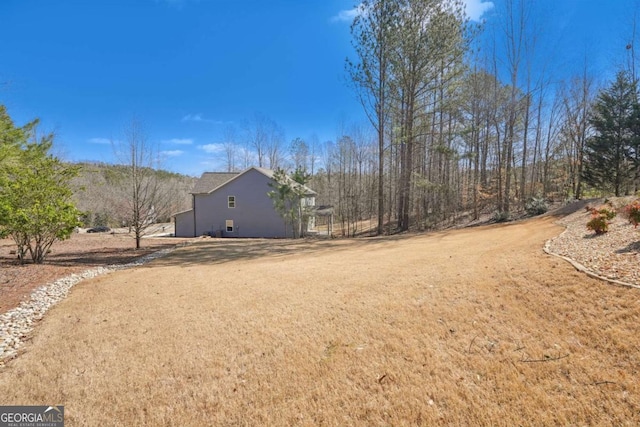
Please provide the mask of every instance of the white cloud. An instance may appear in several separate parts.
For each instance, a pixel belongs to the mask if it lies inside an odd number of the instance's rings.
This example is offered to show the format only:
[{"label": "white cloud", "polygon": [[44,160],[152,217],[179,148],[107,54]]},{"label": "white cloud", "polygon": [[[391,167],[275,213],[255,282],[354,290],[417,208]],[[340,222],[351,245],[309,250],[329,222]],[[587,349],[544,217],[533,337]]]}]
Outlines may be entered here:
[{"label": "white cloud", "polygon": [[[98,144],[107,145],[111,144],[112,140],[107,138],[95,137],[97,138],[90,138],[88,141],[89,143],[94,144]],[[117,141],[113,141],[114,143]]]},{"label": "white cloud", "polygon": [[162,156],[171,157],[176,157],[181,155],[184,154],[184,151],[180,150],[169,150],[165,151],[161,151],[160,153]]},{"label": "white cloud", "polygon": [[189,138],[173,138],[168,140],[164,140],[161,142],[165,144],[180,145],[189,145],[193,144],[193,140]]},{"label": "white cloud", "polygon": [[188,114],[184,116],[181,120],[183,122],[199,122],[217,124],[224,124],[225,122],[218,120],[209,119],[202,117],[204,116],[200,113],[196,113],[198,114]]},{"label": "white cloud", "polygon": [[197,114],[188,114],[182,118],[181,122],[193,121],[197,121],[195,122],[202,121],[203,121],[202,116],[203,115],[199,113]]},{"label": "white cloud", "polygon": [[[483,0],[463,0],[467,16],[473,21],[480,21],[484,13],[485,13],[495,7],[493,1]],[[342,10],[335,16],[331,17],[330,21],[335,23],[338,22],[351,23],[356,17],[365,13],[364,5],[360,4],[352,9]]]},{"label": "white cloud", "polygon": [[212,144],[201,145],[197,147],[209,154],[214,154],[223,152],[225,149],[223,144],[216,143],[212,143]]},{"label": "white cloud", "polygon": [[488,11],[494,8],[494,3],[490,1],[482,0],[464,0],[465,8],[467,16],[473,21],[480,21],[483,15]]},{"label": "white cloud", "polygon": [[345,10],[341,10],[336,16],[331,17],[330,22],[342,22],[349,23],[353,22],[354,18],[355,18],[364,12],[364,8],[362,4],[358,4],[360,5],[353,7],[355,8]]}]

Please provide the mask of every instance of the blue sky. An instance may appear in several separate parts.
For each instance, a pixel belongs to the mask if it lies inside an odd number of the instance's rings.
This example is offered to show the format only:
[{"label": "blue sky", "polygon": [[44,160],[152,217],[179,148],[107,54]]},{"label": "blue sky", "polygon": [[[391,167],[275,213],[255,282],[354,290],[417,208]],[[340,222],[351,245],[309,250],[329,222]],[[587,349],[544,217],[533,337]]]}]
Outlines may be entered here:
[{"label": "blue sky", "polygon": [[[166,154],[165,169],[197,176],[205,170],[223,170],[223,154],[215,150],[224,140],[224,129],[230,126],[240,127],[257,113],[271,118],[284,128],[286,141],[316,136],[320,142],[336,139],[341,123],[366,123],[362,110],[346,81],[344,69],[345,58],[352,55],[349,27],[355,3],[347,0],[227,0],[0,0],[0,101],[19,125],[39,116],[44,131],[56,131],[58,151],[67,160],[114,161],[110,140],[122,140],[124,129],[134,116],[143,122],[148,139]],[[582,67],[585,53],[592,58],[589,68],[599,76],[609,77],[625,55],[624,45],[629,37],[636,4],[631,0],[536,0],[536,19],[542,28],[540,58],[550,58],[558,79]],[[501,16],[501,0],[466,0],[471,17],[486,20],[487,29]]]}]

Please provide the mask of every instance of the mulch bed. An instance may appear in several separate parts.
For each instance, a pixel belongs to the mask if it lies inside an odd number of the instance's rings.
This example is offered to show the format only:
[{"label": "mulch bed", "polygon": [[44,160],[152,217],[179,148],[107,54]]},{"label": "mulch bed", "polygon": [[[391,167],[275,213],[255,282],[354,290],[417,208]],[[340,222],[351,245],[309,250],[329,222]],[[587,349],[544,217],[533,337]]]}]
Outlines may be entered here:
[{"label": "mulch bed", "polygon": [[81,233],[73,235],[69,240],[55,243],[44,264],[36,265],[29,260],[26,264],[21,265],[18,261],[15,254],[10,253],[15,250],[15,243],[9,239],[0,240],[0,314],[18,306],[21,301],[28,299],[32,291],[41,286],[66,276],[100,266],[129,263],[140,257],[162,249],[175,247],[184,243],[190,239],[162,237],[142,239],[142,249],[136,251],[134,238],[128,234],[92,234]]}]

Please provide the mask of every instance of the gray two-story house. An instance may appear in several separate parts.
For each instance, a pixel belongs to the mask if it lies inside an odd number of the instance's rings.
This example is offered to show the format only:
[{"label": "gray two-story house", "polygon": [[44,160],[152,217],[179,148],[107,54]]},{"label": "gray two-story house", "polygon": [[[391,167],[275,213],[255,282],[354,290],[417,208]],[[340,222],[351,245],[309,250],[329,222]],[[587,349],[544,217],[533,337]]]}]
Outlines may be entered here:
[{"label": "gray two-story house", "polygon": [[[270,184],[275,185],[272,170],[256,167],[252,167],[240,173],[207,172],[197,181],[192,192],[192,209],[175,214],[175,237],[194,237],[204,235],[223,237],[245,237],[278,238],[292,237],[292,229],[275,209],[273,201],[267,194],[274,189]],[[304,185],[305,196],[301,203],[310,209],[315,205],[315,192]],[[314,221],[312,217],[307,224],[308,230],[313,230]]]}]

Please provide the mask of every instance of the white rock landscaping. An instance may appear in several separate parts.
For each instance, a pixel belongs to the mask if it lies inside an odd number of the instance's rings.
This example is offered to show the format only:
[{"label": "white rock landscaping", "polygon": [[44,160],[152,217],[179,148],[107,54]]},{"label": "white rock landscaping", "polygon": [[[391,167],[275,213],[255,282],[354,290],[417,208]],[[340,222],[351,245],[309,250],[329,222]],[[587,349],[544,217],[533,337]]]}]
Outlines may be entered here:
[{"label": "white rock landscaping", "polygon": [[18,307],[0,315],[0,368],[4,365],[7,360],[16,356],[26,337],[33,329],[34,323],[43,318],[44,314],[53,306],[66,297],[72,287],[81,281],[103,275],[111,272],[139,266],[172,252],[174,248],[161,250],[142,257],[133,262],[120,265],[112,265],[105,267],[99,267],[85,271],[79,274],[72,274],[36,289],[30,296],[29,300],[21,303]]}]

